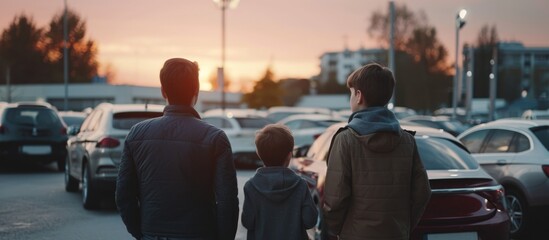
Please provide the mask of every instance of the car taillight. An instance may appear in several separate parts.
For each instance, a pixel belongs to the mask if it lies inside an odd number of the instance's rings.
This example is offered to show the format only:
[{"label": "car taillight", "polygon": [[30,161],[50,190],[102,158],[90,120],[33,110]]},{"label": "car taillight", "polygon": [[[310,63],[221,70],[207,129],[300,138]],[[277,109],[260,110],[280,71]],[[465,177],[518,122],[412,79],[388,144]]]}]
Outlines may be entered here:
[{"label": "car taillight", "polygon": [[487,206],[493,205],[497,209],[502,211],[506,211],[507,209],[507,203],[505,197],[505,193],[503,187],[500,186],[500,188],[496,190],[489,191],[485,191],[478,194],[484,197],[488,200]]},{"label": "car taillight", "polygon": [[547,177],[549,177],[549,165],[542,165],[543,172],[544,172]]},{"label": "car taillight", "polygon": [[120,145],[120,141],[117,139],[110,137],[102,137],[104,138],[100,139],[96,145],[97,148],[114,148],[119,146]]}]

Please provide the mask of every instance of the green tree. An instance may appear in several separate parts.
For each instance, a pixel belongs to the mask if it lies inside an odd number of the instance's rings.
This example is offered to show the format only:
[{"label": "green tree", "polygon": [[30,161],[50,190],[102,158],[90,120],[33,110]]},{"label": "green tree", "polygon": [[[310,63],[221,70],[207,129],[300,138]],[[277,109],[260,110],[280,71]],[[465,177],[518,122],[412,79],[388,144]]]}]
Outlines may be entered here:
[{"label": "green tree", "polygon": [[265,73],[265,74],[255,85],[252,92],[244,94],[241,100],[248,105],[248,107],[257,109],[262,108],[269,108],[273,106],[278,106],[282,105],[282,99],[283,91],[280,86],[279,83],[274,81],[274,75],[271,69],[269,67]]},{"label": "green tree", "polygon": [[[91,82],[92,78],[97,75],[99,64],[97,60],[97,48],[95,42],[90,39],[86,39],[86,22],[76,13],[69,9],[67,12],[69,64],[69,78],[70,83],[82,83]],[[64,11],[54,16],[49,25],[49,29],[45,34],[45,46],[48,62],[52,65],[51,82],[59,83],[64,81],[63,74],[63,64],[64,36],[63,32],[64,22]]]},{"label": "green tree", "polygon": [[[397,4],[395,8],[395,34],[394,38],[395,44],[395,77],[397,82],[395,92],[395,105],[409,107],[419,110],[434,110],[448,103],[449,90],[451,86],[451,77],[449,73],[451,69],[447,61],[448,53],[446,49],[438,39],[436,29],[428,24],[427,17],[422,11],[415,13],[410,10],[404,5]],[[377,11],[372,14],[370,24],[368,31],[369,35],[378,40],[379,44],[383,47],[389,47],[389,13]]]},{"label": "green tree", "polygon": [[37,26],[31,17],[22,14],[14,17],[8,28],[3,31],[0,40],[0,70],[1,74],[0,78],[4,83],[7,69],[10,68],[11,84],[20,84],[37,83],[45,80],[45,74],[47,67],[44,63],[43,38],[43,30]]}]

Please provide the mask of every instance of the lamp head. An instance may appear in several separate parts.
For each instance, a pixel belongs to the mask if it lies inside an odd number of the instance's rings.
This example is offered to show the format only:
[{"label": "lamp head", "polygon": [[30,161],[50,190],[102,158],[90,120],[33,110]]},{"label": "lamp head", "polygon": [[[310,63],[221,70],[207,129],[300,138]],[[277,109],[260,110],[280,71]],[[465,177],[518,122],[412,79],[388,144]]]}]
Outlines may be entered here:
[{"label": "lamp head", "polygon": [[463,9],[459,11],[458,17],[462,20],[466,17],[467,13],[468,12],[464,9]]}]

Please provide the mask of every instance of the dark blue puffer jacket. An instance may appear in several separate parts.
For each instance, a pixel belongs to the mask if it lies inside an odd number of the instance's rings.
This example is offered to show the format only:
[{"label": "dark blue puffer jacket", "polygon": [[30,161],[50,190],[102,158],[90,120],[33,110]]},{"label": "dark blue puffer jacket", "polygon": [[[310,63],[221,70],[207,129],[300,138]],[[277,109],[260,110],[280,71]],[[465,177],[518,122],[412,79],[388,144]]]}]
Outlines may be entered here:
[{"label": "dark blue puffer jacket", "polygon": [[140,238],[142,234],[170,237],[197,239],[234,239],[238,221],[238,206],[236,174],[229,141],[223,131],[202,121],[196,111],[190,107],[169,104],[164,110],[164,116],[140,122],[131,129],[126,139],[117,181],[116,202],[123,220],[129,232],[136,238]]}]

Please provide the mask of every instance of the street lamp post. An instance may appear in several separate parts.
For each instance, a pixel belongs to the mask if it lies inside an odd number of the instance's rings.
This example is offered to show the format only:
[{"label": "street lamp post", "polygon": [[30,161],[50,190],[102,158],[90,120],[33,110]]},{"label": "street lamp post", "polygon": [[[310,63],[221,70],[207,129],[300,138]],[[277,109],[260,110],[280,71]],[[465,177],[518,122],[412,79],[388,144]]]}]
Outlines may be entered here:
[{"label": "street lamp post", "polygon": [[458,80],[459,80],[458,76],[459,70],[458,66],[459,42],[459,30],[465,25],[465,21],[464,19],[467,13],[466,9],[461,9],[463,10],[460,10],[456,17],[455,25],[456,29],[456,36],[455,57],[455,73],[453,81],[453,91],[452,106],[453,110],[452,115],[452,119],[456,119],[457,104],[458,98],[457,94],[458,92]]},{"label": "street lamp post", "polygon": [[69,79],[68,72],[68,57],[69,59],[68,50],[68,19],[67,0],[65,0],[64,3],[65,7],[64,11],[63,24],[63,32],[64,40],[63,49],[64,71],[64,110],[68,112],[68,77]]},{"label": "street lamp post", "polygon": [[239,2],[239,0],[212,0],[221,8],[222,16],[222,37],[221,60],[221,67],[218,68],[218,82],[220,86],[221,90],[221,106],[223,112],[225,109],[226,102],[225,101],[225,81],[224,77],[225,59],[225,13],[228,8],[236,8]]}]

